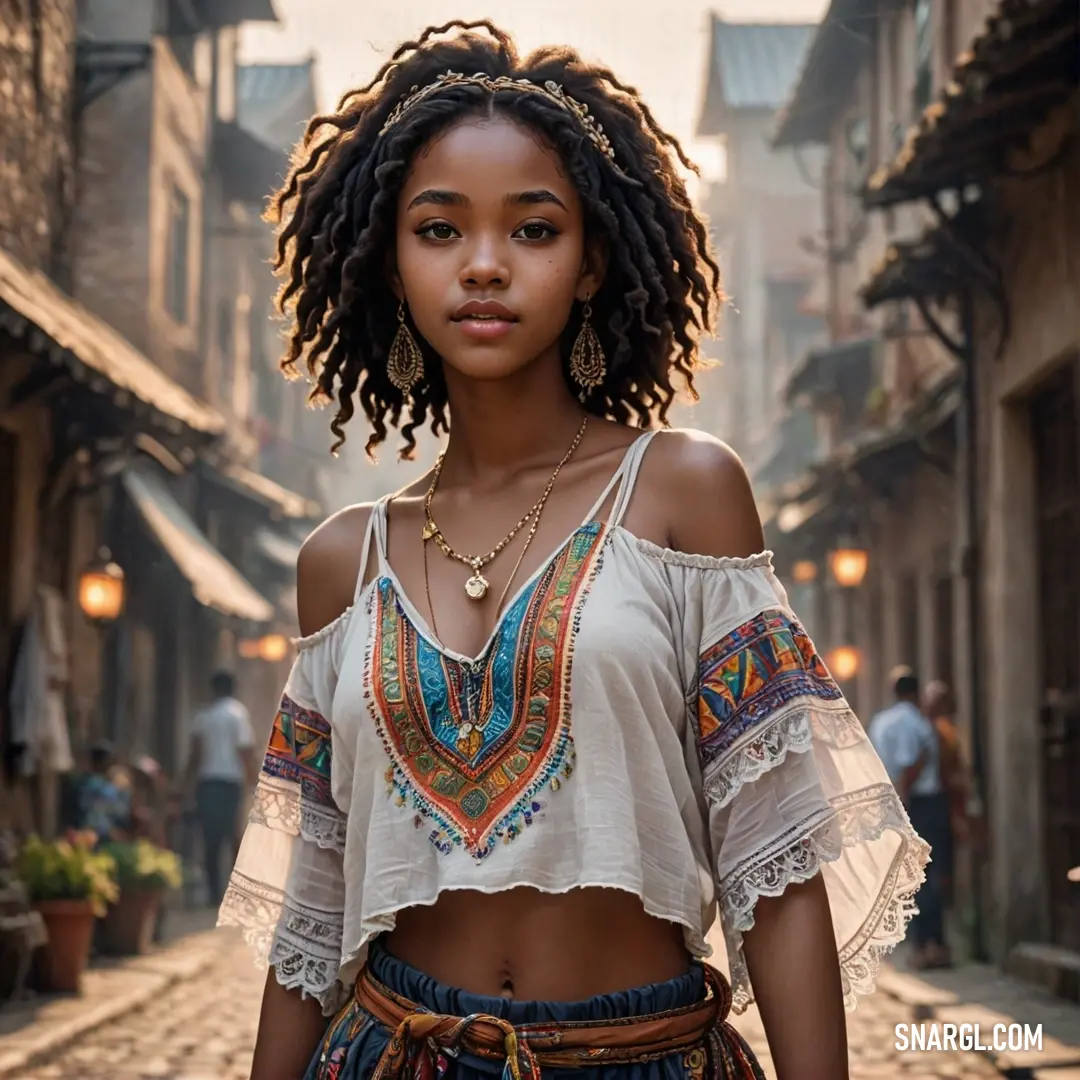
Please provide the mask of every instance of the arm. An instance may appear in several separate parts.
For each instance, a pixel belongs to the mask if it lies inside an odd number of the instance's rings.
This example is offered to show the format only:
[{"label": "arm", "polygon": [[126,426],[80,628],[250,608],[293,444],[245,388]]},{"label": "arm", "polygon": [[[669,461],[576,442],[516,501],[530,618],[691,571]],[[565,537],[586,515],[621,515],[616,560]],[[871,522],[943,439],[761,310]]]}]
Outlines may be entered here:
[{"label": "arm", "polygon": [[905,806],[909,805],[911,789],[929,759],[929,748],[925,744],[921,745],[918,736],[905,719],[896,725],[892,733],[894,741],[893,752],[895,759],[901,768],[896,787],[901,800]]},{"label": "arm", "polygon": [[840,972],[828,897],[821,875],[806,882],[790,884],[779,898],[761,897],[755,909],[755,926],[744,935],[744,950],[755,994],[779,1080],[846,1080],[848,1073],[847,1031]]},{"label": "arm", "polygon": [[[297,568],[297,594],[301,635],[309,636],[334,621],[352,602],[363,537],[371,507],[355,507],[333,517],[311,535],[302,547]],[[303,993],[297,985],[286,989],[272,966],[265,983],[250,1080],[301,1080],[327,1028],[328,1020],[318,1000]],[[326,859],[331,853],[315,851],[310,843],[304,852],[310,859]]]},{"label": "arm", "polygon": [[[744,935],[744,956],[769,1043],[778,1080],[847,1080],[848,1068],[844,998],[830,907],[821,875],[788,885],[780,895],[759,897],[754,908],[754,927]],[[676,500],[670,507],[671,545],[679,551],[715,556],[745,558],[765,549],[762,529],[747,477],[740,461],[729,449],[706,435],[681,433],[664,441],[674,459],[666,463],[665,475],[671,477]],[[769,800],[761,801],[763,813]]]},{"label": "arm", "polygon": [[258,773],[259,763],[255,748],[255,736],[250,717],[245,708],[238,718],[237,752],[243,769],[245,786],[250,791],[255,785]]},{"label": "arm", "polygon": [[904,805],[909,805],[911,789],[921,773],[929,758],[929,751],[924,747],[920,752],[914,763],[902,770],[897,786],[897,790]]}]

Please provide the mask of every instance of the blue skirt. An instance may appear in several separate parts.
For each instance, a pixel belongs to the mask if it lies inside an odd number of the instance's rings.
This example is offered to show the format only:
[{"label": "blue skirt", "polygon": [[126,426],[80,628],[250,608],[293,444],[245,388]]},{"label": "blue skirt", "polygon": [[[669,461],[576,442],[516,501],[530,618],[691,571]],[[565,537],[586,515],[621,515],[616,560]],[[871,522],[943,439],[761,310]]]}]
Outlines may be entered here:
[{"label": "blue skirt", "polygon": [[[446,986],[393,956],[376,939],[369,950],[368,970],[377,982],[421,1012],[459,1018],[494,1017],[516,1029],[529,1024],[602,1023],[652,1016],[698,1005],[706,995],[705,968],[694,961],[687,973],[669,981],[571,1003],[522,1001],[488,997]],[[715,1028],[698,1044],[642,1062],[543,1068],[543,1078],[522,1076],[522,1080],[766,1080],[764,1072],[743,1040],[720,1014]],[[370,1080],[396,1034],[361,1005],[355,994],[334,1018],[303,1080]],[[459,1048],[453,1051],[442,1048],[434,1056],[434,1068],[409,1067],[407,1080],[491,1080],[512,1075],[508,1063],[480,1057]]]}]

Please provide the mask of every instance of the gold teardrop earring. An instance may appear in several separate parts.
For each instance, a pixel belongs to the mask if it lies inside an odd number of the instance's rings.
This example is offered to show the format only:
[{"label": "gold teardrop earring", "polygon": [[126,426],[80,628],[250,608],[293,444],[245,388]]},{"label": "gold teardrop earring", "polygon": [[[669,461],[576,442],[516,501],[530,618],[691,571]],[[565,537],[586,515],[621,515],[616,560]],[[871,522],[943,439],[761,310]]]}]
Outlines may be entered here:
[{"label": "gold teardrop earring", "polygon": [[591,323],[591,309],[590,298],[585,299],[582,314],[582,324],[572,349],[570,361],[570,372],[574,380],[581,388],[579,399],[584,403],[590,391],[601,385],[606,375],[606,359],[601,342]]},{"label": "gold teardrop earring", "polygon": [[406,323],[404,299],[399,304],[398,315],[399,326],[389,352],[387,368],[388,377],[392,385],[406,397],[421,378],[423,371],[423,357],[420,348]]}]

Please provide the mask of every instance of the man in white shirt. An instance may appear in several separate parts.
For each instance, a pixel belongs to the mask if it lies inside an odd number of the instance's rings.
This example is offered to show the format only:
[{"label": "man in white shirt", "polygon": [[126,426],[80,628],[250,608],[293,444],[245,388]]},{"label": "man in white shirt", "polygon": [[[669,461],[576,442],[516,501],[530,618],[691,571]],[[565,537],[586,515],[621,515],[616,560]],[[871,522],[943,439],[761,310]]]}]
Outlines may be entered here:
[{"label": "man in white shirt", "polygon": [[930,846],[934,855],[926,871],[926,881],[916,898],[918,910],[910,925],[916,951],[915,964],[919,967],[949,967],[949,957],[944,930],[945,893],[943,875],[947,867],[941,857],[950,847],[949,799],[941,783],[940,748],[936,728],[919,707],[919,681],[912,670],[904,668],[894,672],[894,705],[872,717],[867,733],[908,811],[913,827]]},{"label": "man in white shirt", "polygon": [[232,849],[231,857],[235,859],[238,830],[238,816],[245,788],[253,787],[257,766],[254,752],[255,740],[248,709],[235,697],[235,680],[228,672],[218,672],[211,679],[212,703],[197,714],[193,721],[187,773],[187,790],[194,790],[196,811],[203,839],[203,852],[209,904],[219,906],[224,894],[224,877],[221,866],[221,853],[226,844]]}]

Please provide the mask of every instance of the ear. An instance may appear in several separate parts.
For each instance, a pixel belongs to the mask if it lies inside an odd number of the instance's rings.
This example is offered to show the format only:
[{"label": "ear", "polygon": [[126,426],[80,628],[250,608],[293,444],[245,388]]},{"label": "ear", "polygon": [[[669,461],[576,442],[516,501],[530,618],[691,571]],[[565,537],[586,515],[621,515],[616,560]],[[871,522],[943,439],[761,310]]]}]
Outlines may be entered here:
[{"label": "ear", "polygon": [[575,295],[579,301],[584,301],[596,295],[604,279],[608,263],[608,251],[606,243],[602,237],[596,236],[586,241],[581,273]]}]

